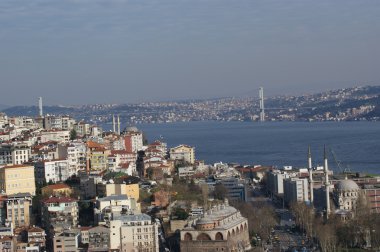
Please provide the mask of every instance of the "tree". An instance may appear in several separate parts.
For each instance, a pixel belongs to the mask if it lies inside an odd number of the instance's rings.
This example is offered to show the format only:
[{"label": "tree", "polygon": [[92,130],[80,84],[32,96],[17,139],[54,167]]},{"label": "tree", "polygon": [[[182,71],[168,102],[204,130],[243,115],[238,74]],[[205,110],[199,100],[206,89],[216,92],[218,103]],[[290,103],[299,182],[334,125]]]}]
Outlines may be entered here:
[{"label": "tree", "polygon": [[75,140],[77,137],[77,133],[75,129],[72,129],[70,132],[70,140]]},{"label": "tree", "polygon": [[227,194],[227,190],[225,186],[223,184],[219,183],[220,184],[216,184],[214,190],[214,198],[216,199],[223,200],[225,199]]}]

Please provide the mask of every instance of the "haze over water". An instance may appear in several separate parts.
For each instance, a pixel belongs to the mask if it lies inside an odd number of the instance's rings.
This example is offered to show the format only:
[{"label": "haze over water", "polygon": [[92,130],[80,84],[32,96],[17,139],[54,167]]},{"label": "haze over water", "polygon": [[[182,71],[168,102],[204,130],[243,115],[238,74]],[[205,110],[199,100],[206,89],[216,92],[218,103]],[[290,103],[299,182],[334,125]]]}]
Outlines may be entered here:
[{"label": "haze over water", "polygon": [[[323,164],[323,145],[325,144],[334,151],[337,159],[341,161],[343,168],[349,166],[352,171],[359,171],[380,174],[380,124],[375,122],[333,122],[313,123],[291,122],[267,122],[263,123],[247,122],[191,122],[189,123],[152,124],[137,125],[139,129],[143,130],[150,143],[163,136],[163,141],[168,142],[168,148],[181,144],[187,144],[196,147],[196,158],[209,163],[220,162],[236,162],[242,164],[251,164],[274,165],[281,167],[285,165],[291,165],[295,167],[307,167],[307,147],[311,146],[314,165]],[[332,155],[329,150],[329,167],[335,171],[339,171]]]}]

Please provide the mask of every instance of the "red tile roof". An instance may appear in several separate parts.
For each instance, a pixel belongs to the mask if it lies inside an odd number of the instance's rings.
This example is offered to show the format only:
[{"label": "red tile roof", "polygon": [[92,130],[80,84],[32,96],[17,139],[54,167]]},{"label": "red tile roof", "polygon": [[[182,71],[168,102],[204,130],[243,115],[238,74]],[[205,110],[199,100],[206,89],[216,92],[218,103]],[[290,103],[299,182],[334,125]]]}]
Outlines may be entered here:
[{"label": "red tile roof", "polygon": [[44,203],[60,203],[71,202],[75,202],[78,201],[72,198],[66,197],[51,197],[49,198],[41,201]]},{"label": "red tile roof", "polygon": [[70,189],[71,187],[65,184],[52,184],[54,185],[49,185],[42,188],[43,189],[50,189],[54,190],[63,189]]}]

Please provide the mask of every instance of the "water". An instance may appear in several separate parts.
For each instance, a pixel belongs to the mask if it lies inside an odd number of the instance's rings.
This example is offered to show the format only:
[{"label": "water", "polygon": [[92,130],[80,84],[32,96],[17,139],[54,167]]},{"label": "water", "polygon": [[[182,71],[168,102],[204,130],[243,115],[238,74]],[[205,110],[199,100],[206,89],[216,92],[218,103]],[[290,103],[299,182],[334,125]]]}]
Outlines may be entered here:
[{"label": "water", "polygon": [[148,124],[138,125],[139,129],[143,130],[150,143],[163,136],[163,141],[168,142],[168,148],[181,144],[187,144],[196,147],[196,158],[207,163],[222,162],[234,162],[242,164],[254,164],[282,166],[289,165],[296,167],[307,167],[307,150],[309,144],[311,147],[314,164],[323,164],[323,145],[326,144],[329,150],[328,154],[330,168],[339,171],[330,149],[334,152],[337,160],[341,162],[342,168],[348,167],[353,171],[360,171],[375,174],[380,174],[380,124],[376,122],[317,122],[313,123],[295,122],[267,122],[263,123],[243,122],[188,122],[184,123],[156,124]]}]

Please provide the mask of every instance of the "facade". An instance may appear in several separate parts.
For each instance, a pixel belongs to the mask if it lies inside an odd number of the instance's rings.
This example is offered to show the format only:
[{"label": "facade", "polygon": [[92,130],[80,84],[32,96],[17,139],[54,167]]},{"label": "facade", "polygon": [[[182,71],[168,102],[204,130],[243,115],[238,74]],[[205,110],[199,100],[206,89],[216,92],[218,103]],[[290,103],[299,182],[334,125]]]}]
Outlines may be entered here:
[{"label": "facade", "polygon": [[79,230],[74,229],[72,230],[65,230],[62,232],[55,235],[53,242],[53,246],[54,252],[77,252],[78,250],[80,239],[80,234]]},{"label": "facade", "polygon": [[14,228],[19,227],[28,226],[32,223],[30,219],[32,211],[32,197],[30,193],[17,193],[19,194],[8,195],[5,200],[6,214],[6,226],[10,226],[10,223]]},{"label": "facade", "polygon": [[60,182],[67,180],[70,176],[69,171],[68,161],[65,159],[61,160],[53,160],[43,161],[35,163],[35,176],[38,184],[39,183],[40,184],[51,182],[55,183]]},{"label": "facade", "polygon": [[95,171],[100,172],[106,169],[107,169],[108,160],[106,150],[103,145],[99,144],[95,142],[91,141],[87,142],[87,149],[88,167],[88,171]]},{"label": "facade", "polygon": [[124,139],[124,147],[127,152],[132,152],[137,153],[137,151],[142,150],[143,144],[143,139],[142,132],[140,131],[135,127],[127,127],[123,132],[122,134]]},{"label": "facade", "polygon": [[346,179],[340,181],[336,184],[335,189],[333,193],[334,197],[334,199],[338,208],[338,210],[342,210],[349,211],[355,210],[356,206],[356,203],[359,196],[360,191],[361,191],[359,187],[353,180]]},{"label": "facade", "polygon": [[139,202],[139,186],[136,182],[136,184],[116,184],[110,183],[106,184],[100,183],[98,184],[97,185],[97,193],[99,197],[105,197],[113,195],[125,195],[129,198],[132,198]]},{"label": "facade", "polygon": [[247,251],[251,249],[248,230],[248,222],[246,218],[242,217],[238,210],[226,204],[222,205],[219,205],[208,211],[204,216],[197,219],[192,223],[180,231],[180,248],[182,252],[192,252],[197,251],[201,252],[206,251]]},{"label": "facade", "polygon": [[159,251],[158,232],[158,225],[152,221],[150,216],[145,214],[140,214],[136,215],[129,215],[119,216],[110,221],[110,231],[111,235],[110,242],[110,249],[120,249],[120,251],[136,251],[157,252]]},{"label": "facade", "polygon": [[108,252],[110,247],[110,230],[108,227],[102,226],[98,226],[88,230],[89,236],[89,245],[88,250],[89,252],[96,251],[103,251]]},{"label": "facade", "polygon": [[227,198],[228,198],[235,201],[247,201],[248,197],[247,196],[247,189],[245,185],[244,181],[240,181],[239,179],[232,177],[230,178],[226,178],[219,181],[227,190]]},{"label": "facade", "polygon": [[29,160],[31,153],[31,149],[28,145],[24,144],[1,144],[0,147],[0,166],[3,165],[19,165],[29,161]]},{"label": "facade", "polygon": [[190,164],[194,164],[195,160],[195,148],[187,145],[180,145],[176,147],[170,149],[170,154],[169,152],[170,158],[170,159],[175,160],[181,160]]},{"label": "facade", "polygon": [[40,252],[46,245],[46,235],[45,230],[38,227],[32,227],[28,229],[27,232],[28,245],[32,247],[38,247]]},{"label": "facade", "polygon": [[[40,202],[42,203],[41,210],[41,221],[44,228],[51,228],[55,231],[73,228],[77,227],[78,223],[78,205],[75,199],[70,198],[66,197],[51,197]],[[47,231],[51,233],[50,230]]]},{"label": "facade", "polygon": [[308,202],[310,201],[309,196],[309,183],[308,179],[293,178],[289,178],[284,180],[284,198],[285,202],[289,204],[292,202]]},{"label": "facade", "polygon": [[125,195],[112,195],[107,197],[96,199],[96,205],[94,210],[95,220],[99,223],[104,223],[108,221],[113,217],[117,215],[129,214],[134,213],[140,213],[140,204],[135,199],[129,198]]},{"label": "facade", "polygon": [[86,152],[87,152],[85,144],[80,142],[71,142],[70,144],[66,145],[58,145],[59,157],[63,159],[67,159],[68,160],[69,172],[70,175],[76,174],[80,171],[85,171],[86,169]]},{"label": "facade", "polygon": [[44,187],[41,189],[43,197],[44,196],[66,196],[66,197],[70,196],[73,192],[73,191],[70,186],[69,186],[65,184],[52,184],[54,185],[49,185]]},{"label": "facade", "polygon": [[267,174],[267,188],[269,192],[275,195],[283,195],[284,193],[284,179],[291,177],[286,173],[282,173],[281,171],[277,170],[272,170],[274,171],[269,171]]},{"label": "facade", "polygon": [[35,194],[35,184],[34,167],[26,165],[13,165],[11,166],[7,166],[0,168],[0,188],[4,193],[9,195],[21,193],[30,193],[33,197]]},{"label": "facade", "polygon": [[44,143],[52,141],[61,142],[69,142],[70,138],[70,131],[68,130],[48,130],[40,132],[40,143]]}]

